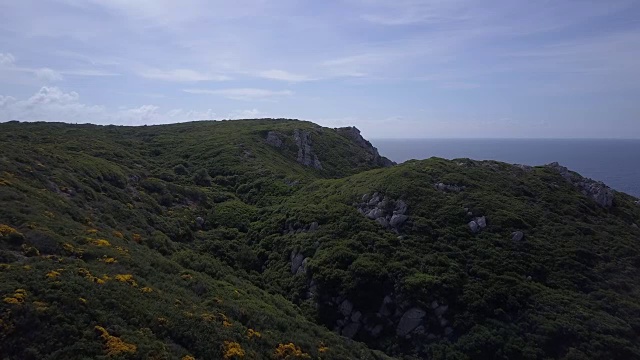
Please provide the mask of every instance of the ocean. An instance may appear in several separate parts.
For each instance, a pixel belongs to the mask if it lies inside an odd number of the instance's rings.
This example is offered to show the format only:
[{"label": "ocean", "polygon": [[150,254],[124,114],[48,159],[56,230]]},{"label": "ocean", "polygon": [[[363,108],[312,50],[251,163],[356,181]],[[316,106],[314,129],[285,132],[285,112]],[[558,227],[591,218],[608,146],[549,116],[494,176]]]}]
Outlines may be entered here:
[{"label": "ocean", "polygon": [[398,163],[413,159],[426,159],[432,157],[439,157],[448,159],[467,158],[478,160],[491,160],[535,166],[551,163],[556,161],[583,176],[602,181],[614,189],[640,198],[640,140],[580,139],[563,140],[559,139],[373,139],[372,144],[379,149],[380,154]]}]

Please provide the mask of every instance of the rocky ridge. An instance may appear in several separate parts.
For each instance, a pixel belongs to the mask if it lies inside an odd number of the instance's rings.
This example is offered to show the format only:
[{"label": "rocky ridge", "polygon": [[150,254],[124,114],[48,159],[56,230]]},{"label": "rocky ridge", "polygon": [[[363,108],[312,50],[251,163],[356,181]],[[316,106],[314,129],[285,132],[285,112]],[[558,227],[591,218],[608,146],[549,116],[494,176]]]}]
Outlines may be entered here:
[{"label": "rocky ridge", "polygon": [[336,131],[341,135],[350,139],[368,152],[370,156],[369,160],[376,164],[386,167],[392,166],[397,164],[387,158],[380,155],[378,151],[368,140],[364,139],[361,135],[360,130],[353,126],[351,127],[346,127],[336,128]]},{"label": "rocky ridge", "polygon": [[570,171],[567,167],[561,166],[557,161],[545,166],[555,171],[561,175],[566,180],[581,191],[585,195],[591,198],[599,205],[605,208],[610,208],[613,206],[615,197],[613,192],[607,185],[602,182],[583,177]]}]

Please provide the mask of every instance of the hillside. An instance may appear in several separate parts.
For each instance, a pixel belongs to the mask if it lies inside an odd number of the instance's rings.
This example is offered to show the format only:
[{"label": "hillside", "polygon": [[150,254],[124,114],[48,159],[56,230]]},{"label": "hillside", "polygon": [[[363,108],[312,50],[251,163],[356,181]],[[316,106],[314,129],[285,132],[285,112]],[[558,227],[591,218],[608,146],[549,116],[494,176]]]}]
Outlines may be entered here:
[{"label": "hillside", "polygon": [[446,359],[640,358],[640,205],[637,199],[575,174],[557,164],[532,168],[489,161],[428,159],[393,166],[353,128],[329,129],[302,120],[262,119],[132,127],[9,122],[0,124],[0,357],[8,359],[78,359],[101,358],[146,359],[348,359],[423,358]]}]

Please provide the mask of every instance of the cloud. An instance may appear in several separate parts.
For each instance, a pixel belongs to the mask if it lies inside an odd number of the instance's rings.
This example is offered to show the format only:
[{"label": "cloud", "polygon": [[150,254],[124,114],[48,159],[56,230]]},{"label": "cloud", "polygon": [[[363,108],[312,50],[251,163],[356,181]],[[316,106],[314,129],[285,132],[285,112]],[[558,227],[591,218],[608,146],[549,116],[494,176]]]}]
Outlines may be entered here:
[{"label": "cloud", "polygon": [[238,100],[254,101],[257,100],[272,100],[276,98],[284,97],[293,95],[293,92],[289,90],[272,90],[253,88],[231,88],[227,89],[219,89],[215,90],[207,89],[184,89],[183,91],[190,94],[211,95],[216,95],[225,97],[229,99]]},{"label": "cloud", "polygon": [[39,68],[41,69],[37,69],[33,70],[33,72],[36,76],[37,78],[50,82],[59,81],[63,79],[63,77],[61,73],[56,71],[49,68]]},{"label": "cloud", "polygon": [[245,110],[240,110],[232,112],[231,113],[227,115],[227,119],[233,119],[231,120],[240,119],[252,119],[262,117],[267,117],[260,111],[256,109],[249,109]]},{"label": "cloud", "polygon": [[188,69],[176,69],[170,70],[150,69],[146,69],[139,72],[137,74],[145,78],[173,82],[190,82],[213,81],[226,81],[232,79],[227,76],[204,73]]},{"label": "cloud", "polygon": [[43,86],[37,93],[21,101],[9,96],[0,96],[0,121],[16,120],[23,121],[55,121],[84,123],[134,125],[171,123],[187,121],[215,119],[217,114],[212,110],[198,111],[179,109],[172,109],[165,111],[155,105],[143,105],[138,107],[110,110],[104,106],[84,104],[80,100],[78,92],[66,92],[56,87]]},{"label": "cloud", "polygon": [[13,65],[15,61],[15,57],[10,53],[0,53],[0,66],[8,66],[6,67]]},{"label": "cloud", "polygon": [[265,71],[257,72],[257,76],[267,79],[284,81],[289,82],[300,82],[316,80],[314,78],[303,75],[295,74],[286,71],[280,70],[269,70]]}]

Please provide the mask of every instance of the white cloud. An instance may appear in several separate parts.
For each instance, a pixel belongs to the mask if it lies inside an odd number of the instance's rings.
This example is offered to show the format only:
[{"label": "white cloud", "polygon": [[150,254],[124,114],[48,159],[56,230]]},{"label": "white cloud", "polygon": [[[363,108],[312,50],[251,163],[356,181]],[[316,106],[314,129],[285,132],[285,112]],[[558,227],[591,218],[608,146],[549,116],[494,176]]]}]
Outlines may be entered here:
[{"label": "white cloud", "polygon": [[13,65],[15,61],[15,57],[10,53],[0,53],[0,66],[9,66]]},{"label": "white cloud", "polygon": [[50,82],[59,81],[63,79],[63,78],[62,74],[56,71],[49,68],[39,68],[41,69],[37,69],[33,70],[33,71],[37,78]]},{"label": "white cloud", "polygon": [[178,109],[173,109],[166,111],[155,105],[143,105],[139,107],[121,109],[112,111],[103,106],[85,104],[81,102],[79,94],[75,92],[66,92],[56,87],[50,87],[44,86],[37,93],[27,99],[19,100],[9,96],[0,96],[0,121],[16,120],[23,121],[58,121],[84,123],[89,122],[99,124],[117,124],[134,125],[171,123],[187,121],[215,119],[216,115],[213,110],[197,111]]},{"label": "white cloud", "polygon": [[262,118],[266,117],[262,112],[256,109],[249,109],[245,110],[240,110],[232,112],[231,113],[227,115],[227,119],[233,119],[231,120],[240,119],[250,119],[257,118],[261,117]]},{"label": "white cloud", "polygon": [[225,97],[229,99],[238,100],[271,100],[275,98],[284,97],[293,95],[293,92],[289,90],[278,90],[280,91],[254,88],[230,88],[228,89],[219,89],[215,90],[207,89],[184,89],[183,91],[187,93],[205,95],[217,95]]},{"label": "white cloud", "polygon": [[60,74],[65,75],[76,76],[97,77],[121,76],[121,74],[113,72],[99,70],[91,69],[78,69],[74,70],[66,70],[58,71]]},{"label": "white cloud", "polygon": [[267,79],[284,81],[289,82],[298,82],[311,81],[316,79],[303,75],[295,74],[285,71],[281,70],[277,70],[273,69],[275,70],[270,70],[258,72],[257,76]]},{"label": "white cloud", "polygon": [[231,79],[229,76],[204,73],[188,69],[176,69],[170,70],[150,69],[146,69],[138,72],[139,75],[145,78],[165,81],[174,82],[189,82],[212,81],[226,81]]}]

